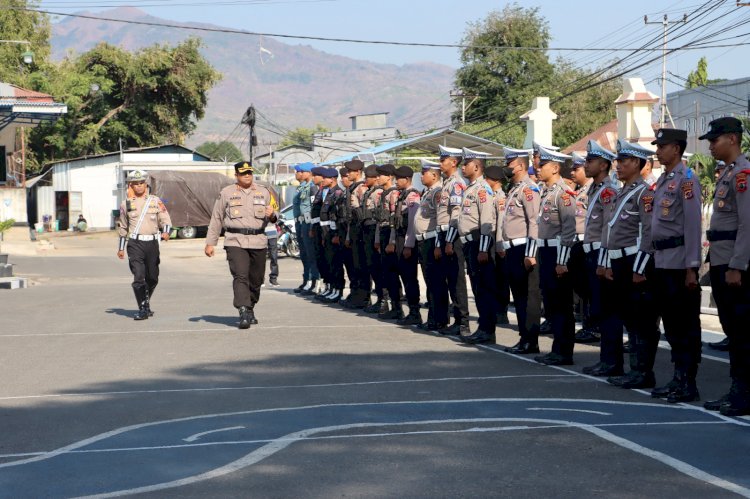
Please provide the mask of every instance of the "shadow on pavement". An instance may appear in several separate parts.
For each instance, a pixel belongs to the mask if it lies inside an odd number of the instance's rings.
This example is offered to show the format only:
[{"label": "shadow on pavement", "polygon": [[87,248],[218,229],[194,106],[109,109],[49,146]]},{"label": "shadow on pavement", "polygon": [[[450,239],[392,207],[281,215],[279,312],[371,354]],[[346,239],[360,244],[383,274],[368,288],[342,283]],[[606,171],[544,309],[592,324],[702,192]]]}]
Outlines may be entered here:
[{"label": "shadow on pavement", "polygon": [[239,320],[238,316],[233,316],[229,317],[225,316],[205,315],[200,315],[202,316],[190,317],[188,320],[195,323],[204,322],[213,324],[217,324],[231,326],[237,326],[238,320]]}]

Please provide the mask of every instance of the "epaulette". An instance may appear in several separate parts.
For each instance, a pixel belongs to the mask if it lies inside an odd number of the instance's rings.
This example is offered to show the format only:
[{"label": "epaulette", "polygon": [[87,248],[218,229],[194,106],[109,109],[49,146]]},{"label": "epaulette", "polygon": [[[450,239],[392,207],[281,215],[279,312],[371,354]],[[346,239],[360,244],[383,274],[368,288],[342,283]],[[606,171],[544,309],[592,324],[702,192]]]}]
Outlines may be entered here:
[{"label": "epaulette", "polygon": [[576,192],[569,189],[566,189],[565,192],[570,195],[575,196],[579,195]]},{"label": "epaulette", "polygon": [[529,188],[533,191],[539,193],[540,193],[540,190],[537,185],[533,185],[533,183]]},{"label": "epaulette", "polygon": [[686,177],[689,181],[690,180],[692,179],[694,175],[694,170],[693,172],[692,168],[687,168],[686,171]]}]

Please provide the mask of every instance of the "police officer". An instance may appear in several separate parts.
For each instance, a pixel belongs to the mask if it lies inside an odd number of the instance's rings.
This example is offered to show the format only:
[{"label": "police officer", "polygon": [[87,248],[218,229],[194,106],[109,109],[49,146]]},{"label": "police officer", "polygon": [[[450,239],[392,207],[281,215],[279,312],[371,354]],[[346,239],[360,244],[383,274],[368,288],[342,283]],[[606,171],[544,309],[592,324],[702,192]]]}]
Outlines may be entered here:
[{"label": "police officer", "polygon": [[361,202],[368,187],[362,179],[364,164],[358,158],[344,163],[345,176],[342,172],[342,181],[345,177],[350,184],[347,188],[347,196],[345,205],[346,233],[344,244],[345,262],[350,282],[350,293],[347,298],[340,302],[345,308],[361,309],[369,304],[370,287],[362,237],[362,217]]},{"label": "police officer", "polygon": [[485,180],[494,193],[496,213],[495,252],[494,256],[496,300],[496,325],[505,325],[509,323],[507,315],[508,306],[510,301],[510,291],[505,264],[505,252],[503,247],[502,234],[502,219],[504,215],[505,208],[506,196],[503,186],[508,181],[505,175],[503,168],[498,165],[492,165],[485,168],[484,174]]},{"label": "police officer", "polygon": [[295,178],[299,183],[293,199],[293,214],[295,221],[295,232],[297,236],[300,250],[300,258],[303,264],[303,282],[299,287],[294,289],[295,293],[307,292],[316,288],[319,275],[315,258],[312,238],[309,234],[312,220],[312,199],[318,188],[313,184],[311,171],[315,164],[308,162],[295,166]]},{"label": "police officer", "polygon": [[370,165],[365,168],[365,183],[367,190],[363,196],[361,203],[363,235],[363,242],[366,264],[368,270],[369,278],[373,283],[377,298],[376,302],[365,307],[364,312],[369,313],[385,313],[389,310],[387,300],[384,299],[383,284],[380,261],[380,254],[376,251],[377,231],[378,221],[376,217],[376,212],[379,207],[380,196],[383,189],[378,182],[379,174],[377,170],[377,165]]},{"label": "police officer", "polygon": [[128,173],[127,181],[134,195],[121,203],[118,224],[119,243],[117,255],[120,260],[124,259],[126,247],[131,272],[134,277],[132,285],[139,309],[133,320],[144,320],[153,315],[150,306],[150,300],[158,283],[160,258],[159,239],[166,241],[170,238],[171,220],[164,204],[158,197],[147,194],[148,173],[141,170],[135,170]]},{"label": "police officer", "polygon": [[346,195],[344,191],[338,184],[338,170],[334,168],[324,168],[322,172],[323,180],[322,185],[325,192],[320,215],[320,225],[322,233],[323,248],[331,292],[317,298],[321,301],[332,303],[337,303],[343,293],[345,282],[344,275],[343,244],[346,232],[341,232],[340,222],[344,217]]},{"label": "police officer", "polygon": [[539,147],[539,177],[545,184],[546,188],[542,198],[540,212],[538,219],[539,229],[537,244],[540,263],[540,283],[545,309],[554,337],[552,350],[549,354],[535,357],[535,361],[549,365],[573,365],[575,322],[573,314],[573,295],[571,278],[567,266],[576,233],[575,209],[574,196],[567,192],[567,187],[561,177],[562,168],[569,156]]},{"label": "police officer", "polygon": [[416,246],[426,288],[428,303],[428,320],[420,325],[420,329],[432,331],[436,331],[448,325],[448,292],[447,285],[442,268],[435,258],[435,250],[438,236],[437,225],[437,214],[442,192],[442,185],[440,167],[439,163],[421,160],[422,169],[421,182],[426,187],[421,196],[419,208],[410,223],[405,244],[404,253]]},{"label": "police officer", "polygon": [[504,152],[506,163],[506,175],[510,175],[513,183],[505,203],[505,211],[502,221],[502,234],[501,239],[505,255],[505,264],[515,308],[520,337],[519,341],[516,345],[506,348],[507,352],[519,354],[539,353],[538,340],[540,329],[540,311],[539,300],[530,304],[532,289],[539,290],[539,268],[536,261],[538,230],[538,217],[540,206],[540,191],[528,175],[530,151],[505,147]]},{"label": "police officer", "polygon": [[234,306],[239,310],[239,329],[245,329],[258,322],[254,313],[254,308],[259,299],[265,268],[267,241],[264,231],[267,224],[276,222],[278,215],[272,207],[273,198],[271,192],[264,186],[257,184],[253,181],[253,168],[247,161],[234,164],[236,184],[225,187],[221,192],[214,206],[208,230],[204,252],[209,257],[213,257],[223,227],[225,232],[224,243],[230,270],[233,277]]},{"label": "police officer", "polygon": [[477,330],[469,336],[462,336],[461,340],[470,344],[481,344],[494,343],[496,318],[494,264],[492,256],[496,226],[496,211],[493,191],[485,181],[483,176],[487,154],[464,148],[463,153],[464,164],[462,174],[470,182],[464,191],[460,210],[454,210],[451,221],[455,216],[456,221],[446,236],[446,254],[451,248],[456,237],[461,241],[466,265],[479,316]]},{"label": "police officer", "polygon": [[409,227],[413,225],[413,221],[419,208],[421,197],[419,192],[412,186],[413,170],[407,166],[397,167],[395,172],[396,184],[399,193],[396,204],[396,210],[394,218],[395,230],[392,231],[392,239],[395,239],[396,253],[398,260],[398,274],[403,285],[409,311],[407,315],[396,322],[401,325],[420,325],[422,322],[420,310],[420,293],[418,277],[418,255],[410,249],[414,247],[414,233],[409,234]]},{"label": "police officer", "polygon": [[333,293],[333,291],[330,280],[330,273],[325,256],[324,245],[324,236],[322,228],[320,224],[320,216],[324,201],[328,191],[327,183],[324,180],[325,167],[315,166],[311,171],[314,184],[319,188],[313,199],[311,211],[312,218],[311,223],[310,237],[313,239],[313,246],[315,250],[316,263],[323,285],[316,290],[312,290],[316,299],[328,296]]},{"label": "police officer", "polygon": [[657,146],[656,155],[665,170],[656,183],[652,219],[652,243],[654,248],[655,270],[654,278],[655,290],[666,336],[671,346],[671,354],[675,369],[673,379],[666,385],[652,390],[652,397],[665,398],[671,403],[699,400],[699,393],[695,381],[699,363],[701,359],[700,290],[697,274],[701,261],[701,192],[697,176],[681,160],[687,144],[687,131],[677,129],[660,129],[652,143]]},{"label": "police officer", "polygon": [[[586,158],[574,152],[572,156],[570,173],[572,186],[571,188],[575,195],[576,211],[576,235],[575,242],[572,248],[568,266],[571,276],[586,276],[586,254],[583,248],[583,243],[585,232],[586,215],[588,207],[588,193],[593,180],[586,176]],[[590,328],[589,314],[590,294],[588,279],[582,278],[573,279],[574,291],[579,300],[580,312],[582,319],[582,329],[576,332],[575,339],[576,343],[593,343],[599,341],[599,332]]]},{"label": "police officer", "polygon": [[381,311],[379,318],[386,320],[400,319],[404,318],[401,306],[401,286],[398,274],[398,259],[396,253],[395,219],[399,194],[398,189],[394,184],[396,169],[391,163],[377,166],[378,178],[378,183],[382,189],[377,198],[378,206],[376,213],[376,218],[378,222],[376,230],[375,248],[380,256],[380,269],[384,292],[384,302],[390,300],[390,310]]},{"label": "police officer", "polygon": [[[466,184],[458,169],[464,152],[460,149],[450,148],[439,145],[440,166],[444,179],[438,211],[438,222],[439,236],[435,253],[435,258],[441,263],[452,303],[454,323],[438,332],[442,334],[466,336],[470,335],[469,324],[468,298],[466,286],[466,272],[463,254],[463,244],[456,236],[458,219],[457,212],[461,207]],[[446,243],[448,232],[452,229],[453,243],[449,248]]]},{"label": "police officer", "polygon": [[[651,388],[655,387],[654,363],[660,337],[659,318],[653,286],[653,249],[651,241],[651,224],[654,207],[654,192],[643,177],[642,172],[653,152],[635,143],[630,143],[620,139],[617,144],[617,175],[623,186],[615,200],[608,206],[602,239],[607,256],[605,264],[605,279],[612,282],[613,295],[611,300],[602,301],[605,307],[611,301],[616,318],[606,314],[603,325],[601,359],[602,363],[621,367],[623,362],[622,323],[627,328],[631,341],[630,370],[626,375],[609,377],[607,382],[623,388]],[[620,329],[616,330],[607,323],[614,319]]]},{"label": "police officer", "polygon": [[707,132],[700,139],[709,141],[712,156],[725,164],[716,186],[712,215],[707,237],[710,244],[709,257],[711,284],[723,329],[729,341],[730,373],[732,381],[729,393],[717,400],[707,402],[704,406],[711,410],[719,410],[724,416],[735,416],[750,415],[750,337],[747,333],[747,325],[750,320],[750,276],[747,271],[750,260],[750,196],[747,192],[750,163],[745,155],[740,154],[743,129],[742,124],[737,118],[725,117],[712,121]]}]

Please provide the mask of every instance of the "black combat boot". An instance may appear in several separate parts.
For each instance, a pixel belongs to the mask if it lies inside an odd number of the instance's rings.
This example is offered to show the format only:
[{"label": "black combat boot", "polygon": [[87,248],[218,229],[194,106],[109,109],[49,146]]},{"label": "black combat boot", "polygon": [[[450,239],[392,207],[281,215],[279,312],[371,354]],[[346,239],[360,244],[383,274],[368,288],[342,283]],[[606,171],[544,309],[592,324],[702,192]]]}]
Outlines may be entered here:
[{"label": "black combat boot", "polygon": [[138,321],[145,320],[149,318],[148,303],[148,295],[147,288],[143,286],[134,287],[133,288],[139,309],[133,318]]},{"label": "black combat boot", "polygon": [[304,288],[300,291],[300,295],[305,296],[307,296],[314,295],[317,289],[317,280],[310,280],[312,281],[308,281]]},{"label": "black combat boot", "polygon": [[399,320],[404,318],[403,312],[400,300],[391,300],[391,310],[384,313],[380,313],[379,318],[383,320]]},{"label": "black combat boot", "polygon": [[750,415],[750,383],[739,379],[734,379],[730,391],[729,396],[727,401],[720,406],[720,413],[725,416],[734,417]]},{"label": "black combat boot", "polygon": [[243,306],[239,308],[239,318],[240,318],[238,326],[239,329],[248,329],[250,326],[249,310],[247,306]]},{"label": "black combat boot", "polygon": [[420,315],[419,305],[414,306],[410,306],[408,315],[397,321],[398,325],[412,325],[419,326],[422,322],[421,313]]},{"label": "black combat boot", "polygon": [[309,282],[305,280],[302,284],[293,290],[294,293],[297,294],[303,293],[301,292],[304,291],[308,283]]},{"label": "black combat boot", "polygon": [[680,368],[679,378],[680,382],[676,388],[668,394],[667,399],[668,403],[690,402],[697,401],[700,399],[698,390],[696,384],[697,366],[693,366],[686,369]]},{"label": "black combat boot", "polygon": [[681,382],[679,370],[675,368],[674,374],[672,380],[663,386],[654,388],[651,392],[651,396],[654,398],[665,398],[680,385]]}]

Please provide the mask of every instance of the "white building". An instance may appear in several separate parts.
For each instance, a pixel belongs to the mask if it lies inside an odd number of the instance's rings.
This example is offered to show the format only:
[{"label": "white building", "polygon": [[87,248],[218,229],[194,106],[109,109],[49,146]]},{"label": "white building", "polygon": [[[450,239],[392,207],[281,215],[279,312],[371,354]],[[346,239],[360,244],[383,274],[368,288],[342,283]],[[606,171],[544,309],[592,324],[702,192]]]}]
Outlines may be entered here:
[{"label": "white building", "polygon": [[65,230],[82,214],[92,229],[109,229],[114,227],[114,219],[126,194],[126,175],[128,171],[139,169],[150,171],[160,170],[203,171],[217,172],[233,176],[234,170],[231,164],[213,162],[206,156],[179,145],[164,145],[103,154],[61,161],[49,165],[44,174],[28,181],[30,185],[29,201],[32,205],[29,209],[32,224],[48,219],[58,221],[59,230]]},{"label": "white building", "polygon": [[316,162],[325,162],[331,159],[374,147],[381,144],[393,141],[398,137],[398,130],[387,125],[387,113],[374,113],[361,115],[350,116],[352,126],[351,130],[319,133],[313,134],[313,154],[316,158]]}]

